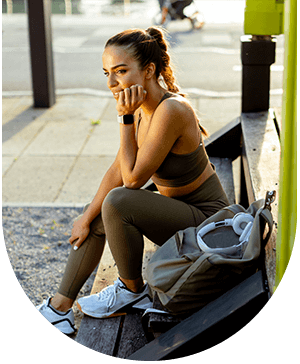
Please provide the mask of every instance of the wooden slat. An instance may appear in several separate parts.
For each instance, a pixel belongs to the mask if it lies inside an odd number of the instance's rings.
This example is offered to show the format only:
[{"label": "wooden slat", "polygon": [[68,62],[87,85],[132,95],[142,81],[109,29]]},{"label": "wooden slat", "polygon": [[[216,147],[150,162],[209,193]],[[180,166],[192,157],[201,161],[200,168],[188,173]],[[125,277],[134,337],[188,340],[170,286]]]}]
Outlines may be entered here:
[{"label": "wooden slat", "polygon": [[266,252],[266,268],[270,290],[272,293],[275,281],[276,257],[276,242],[278,218],[279,175],[280,171],[280,144],[277,129],[274,120],[273,109],[268,112],[250,113],[244,113],[241,117],[243,142],[243,153],[242,157],[247,191],[250,205],[255,200],[263,198],[268,190],[275,190],[277,194],[276,200],[272,205],[272,212],[274,223],[273,232],[265,250]]},{"label": "wooden slat", "polygon": [[95,351],[108,355],[121,358],[125,358],[141,348],[148,343],[144,330],[143,330],[141,318],[142,313],[136,310],[123,316],[116,317],[105,319],[96,319],[91,317],[85,316],[81,324],[79,332],[75,341]]},{"label": "wooden slat", "polygon": [[241,146],[240,142],[241,136],[241,124],[240,117],[238,117],[210,136],[204,141],[207,153],[209,157],[216,157],[236,159],[241,153]]},{"label": "wooden slat", "polygon": [[124,317],[124,321],[122,325],[118,347],[115,356],[121,358],[126,358],[141,348],[148,343],[145,333],[143,329],[141,320],[142,314],[141,312],[132,312],[125,316]]},{"label": "wooden slat", "polygon": [[[255,200],[257,199],[264,198],[267,190],[278,190],[278,186],[280,162],[280,145],[278,135],[274,124],[273,113],[263,112],[259,113],[252,113],[242,114],[242,132],[245,151],[245,161],[248,165],[251,181],[251,186]],[[248,201],[251,203],[254,201]]]},{"label": "wooden slat", "polygon": [[172,359],[197,353],[207,349],[231,336],[246,324],[257,314],[267,301],[268,295],[265,289],[263,281],[262,273],[259,271],[202,309],[157,338],[130,356],[128,359],[137,360],[152,361]]},{"label": "wooden slat", "polygon": [[230,158],[224,158],[210,157],[210,161],[215,165],[217,174],[224,189],[228,197],[229,202],[230,204],[234,204],[236,203],[235,198],[235,191],[233,175],[232,163],[232,159]]},{"label": "wooden slat", "polygon": [[121,325],[122,316],[112,318],[104,319],[96,319],[86,316],[85,316],[81,323],[79,332],[76,337],[75,341],[91,349],[99,352],[105,354],[113,356],[115,352],[118,339],[119,332]]}]

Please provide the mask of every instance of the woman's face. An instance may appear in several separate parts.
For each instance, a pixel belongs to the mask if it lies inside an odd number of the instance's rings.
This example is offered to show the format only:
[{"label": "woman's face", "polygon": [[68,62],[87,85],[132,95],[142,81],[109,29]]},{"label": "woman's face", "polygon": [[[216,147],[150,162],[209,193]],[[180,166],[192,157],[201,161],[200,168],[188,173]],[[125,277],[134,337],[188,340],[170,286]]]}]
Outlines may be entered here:
[{"label": "woman's face", "polygon": [[134,60],[130,53],[121,47],[117,46],[110,46],[105,49],[102,57],[104,73],[107,78],[107,83],[108,87],[116,98],[115,94],[133,85],[139,84],[144,87],[145,75],[145,71],[141,70],[138,62]]}]

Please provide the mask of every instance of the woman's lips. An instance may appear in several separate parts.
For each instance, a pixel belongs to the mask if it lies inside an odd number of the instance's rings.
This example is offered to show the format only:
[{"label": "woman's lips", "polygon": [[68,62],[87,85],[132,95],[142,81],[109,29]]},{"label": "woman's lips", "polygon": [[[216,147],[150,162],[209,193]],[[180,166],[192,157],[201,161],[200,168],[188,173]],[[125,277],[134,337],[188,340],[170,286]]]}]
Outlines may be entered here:
[{"label": "woman's lips", "polygon": [[121,91],[115,92],[113,92],[113,96],[114,98],[118,98],[119,94],[122,90]]}]

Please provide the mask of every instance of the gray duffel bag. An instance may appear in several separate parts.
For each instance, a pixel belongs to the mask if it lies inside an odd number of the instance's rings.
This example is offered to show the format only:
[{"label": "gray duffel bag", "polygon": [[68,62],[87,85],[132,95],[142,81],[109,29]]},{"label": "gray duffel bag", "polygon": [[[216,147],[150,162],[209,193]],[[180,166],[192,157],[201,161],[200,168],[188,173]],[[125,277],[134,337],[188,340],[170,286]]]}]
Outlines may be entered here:
[{"label": "gray duffel bag", "polygon": [[[159,300],[164,309],[171,314],[180,314],[197,310],[203,307],[245,279],[256,271],[262,261],[263,252],[272,231],[273,222],[270,204],[275,200],[275,191],[267,193],[266,199],[259,200],[251,204],[247,210],[236,204],[224,208],[206,220],[197,227],[192,227],[179,231],[157,250],[149,262],[146,271],[146,279],[153,292],[157,294]],[[267,224],[268,230],[265,237],[263,237]]]}]

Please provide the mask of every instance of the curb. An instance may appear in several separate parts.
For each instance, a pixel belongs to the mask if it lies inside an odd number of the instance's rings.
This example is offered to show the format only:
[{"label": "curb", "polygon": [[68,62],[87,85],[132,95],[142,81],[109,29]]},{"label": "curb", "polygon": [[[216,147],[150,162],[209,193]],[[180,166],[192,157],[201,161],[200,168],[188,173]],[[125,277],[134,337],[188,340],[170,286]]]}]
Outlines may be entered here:
[{"label": "curb", "polygon": [[[202,97],[213,98],[232,98],[241,97],[241,91],[214,91],[195,88],[182,88],[181,91],[188,94],[190,98],[198,98]],[[56,96],[76,95],[80,95],[95,96],[100,97],[113,98],[113,94],[109,91],[105,91],[87,88],[80,88],[76,89],[60,89],[56,90]],[[2,97],[5,98],[14,97],[33,96],[33,91],[2,91]],[[283,94],[283,89],[274,89],[270,91],[270,95],[274,96],[278,95],[279,96]]]},{"label": "curb", "polygon": [[85,203],[65,203],[45,202],[36,203],[16,202],[2,202],[2,208],[7,207],[31,207],[36,208],[34,207],[42,208],[40,207],[55,208],[82,208],[89,202]]}]

